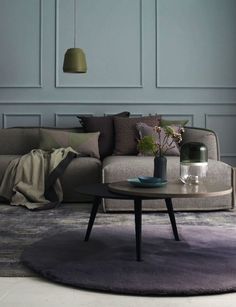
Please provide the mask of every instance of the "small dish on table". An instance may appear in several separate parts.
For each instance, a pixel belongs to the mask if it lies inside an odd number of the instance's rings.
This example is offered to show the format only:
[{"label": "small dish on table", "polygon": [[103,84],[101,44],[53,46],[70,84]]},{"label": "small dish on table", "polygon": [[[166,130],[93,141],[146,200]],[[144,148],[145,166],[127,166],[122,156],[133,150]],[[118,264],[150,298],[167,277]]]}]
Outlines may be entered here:
[{"label": "small dish on table", "polygon": [[161,178],[146,176],[138,176],[139,181],[142,183],[155,183],[163,181],[161,179]]},{"label": "small dish on table", "polygon": [[137,178],[131,178],[127,180],[131,185],[137,187],[152,188],[157,187],[161,187],[167,184],[167,181],[162,181],[161,178],[152,177],[144,176],[140,176]]}]

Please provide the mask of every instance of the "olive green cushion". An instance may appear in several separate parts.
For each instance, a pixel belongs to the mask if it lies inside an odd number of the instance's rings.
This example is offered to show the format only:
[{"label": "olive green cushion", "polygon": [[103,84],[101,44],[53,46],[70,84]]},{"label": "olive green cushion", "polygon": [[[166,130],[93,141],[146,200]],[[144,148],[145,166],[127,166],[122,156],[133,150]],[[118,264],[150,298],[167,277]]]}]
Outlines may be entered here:
[{"label": "olive green cushion", "polygon": [[188,120],[169,120],[161,119],[161,124],[160,122],[161,127],[166,126],[170,126],[174,125],[176,126],[180,126],[184,127],[186,124],[187,126]]},{"label": "olive green cushion", "polygon": [[39,148],[45,150],[50,150],[54,148],[67,147],[71,146],[74,150],[83,155],[94,157],[99,159],[101,157],[99,156],[98,139],[101,132],[87,133],[77,133],[65,131],[60,131],[48,129],[40,129],[40,139]]}]

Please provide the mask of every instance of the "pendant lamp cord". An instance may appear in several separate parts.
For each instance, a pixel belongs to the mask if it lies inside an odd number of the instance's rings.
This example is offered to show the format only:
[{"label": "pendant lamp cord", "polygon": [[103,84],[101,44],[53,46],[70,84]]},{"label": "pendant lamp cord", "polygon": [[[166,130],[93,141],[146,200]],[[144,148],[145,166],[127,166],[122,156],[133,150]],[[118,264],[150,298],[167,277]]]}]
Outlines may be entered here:
[{"label": "pendant lamp cord", "polygon": [[76,25],[77,27],[76,20],[76,0],[74,0],[74,48],[76,48]]}]

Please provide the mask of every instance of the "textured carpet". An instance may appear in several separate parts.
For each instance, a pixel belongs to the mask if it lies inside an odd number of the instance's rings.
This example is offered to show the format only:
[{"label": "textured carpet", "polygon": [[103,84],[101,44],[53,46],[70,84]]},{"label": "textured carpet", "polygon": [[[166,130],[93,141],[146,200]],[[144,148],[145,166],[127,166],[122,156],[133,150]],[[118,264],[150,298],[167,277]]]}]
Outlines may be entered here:
[{"label": "textured carpet", "polygon": [[[62,204],[59,208],[44,211],[34,212],[29,211],[21,207],[12,207],[8,205],[0,204],[0,276],[20,276],[35,276],[32,272],[22,265],[20,261],[20,256],[23,250],[34,242],[52,235],[68,231],[72,231],[80,229],[85,232],[91,207],[91,204]],[[176,213],[176,217],[177,225],[204,225],[213,226],[236,227],[236,211],[220,211],[216,212]],[[111,225],[118,226],[129,225],[133,227],[134,223],[134,217],[132,213],[124,213],[120,214],[110,213],[98,213],[94,227],[105,227]],[[169,219],[166,213],[145,213],[143,216],[143,225],[169,225]]]},{"label": "textured carpet", "polygon": [[190,226],[179,226],[179,234],[182,241],[174,241],[171,226],[144,225],[143,230],[143,262],[137,262],[135,255],[134,227],[122,225],[124,226],[94,227],[92,235],[88,243],[83,241],[84,231],[67,232],[47,238],[35,243],[24,251],[22,257],[23,262],[42,276],[53,281],[74,286],[78,288],[124,294],[145,295],[195,295],[224,293],[236,291],[236,229],[228,229],[224,227]]}]

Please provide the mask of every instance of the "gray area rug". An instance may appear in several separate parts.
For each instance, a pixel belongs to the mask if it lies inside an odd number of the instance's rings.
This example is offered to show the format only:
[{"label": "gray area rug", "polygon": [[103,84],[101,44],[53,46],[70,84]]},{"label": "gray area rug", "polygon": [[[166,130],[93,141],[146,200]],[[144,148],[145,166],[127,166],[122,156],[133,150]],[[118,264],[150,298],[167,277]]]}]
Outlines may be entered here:
[{"label": "gray area rug", "polygon": [[[57,234],[59,235],[63,232],[82,229],[85,233],[91,207],[91,204],[62,204],[59,208],[44,211],[32,212],[20,207],[13,207],[8,205],[0,204],[0,276],[15,277],[32,276],[36,275],[24,266],[20,261],[20,255],[24,249],[40,239]],[[192,225],[220,226],[228,228],[231,227],[236,228],[236,211],[219,211],[217,212],[206,212],[186,213],[180,212],[176,214],[177,225]],[[106,214],[99,212],[97,216],[94,227],[105,227],[110,225],[119,226],[127,225],[134,226],[134,217],[132,213],[106,213]],[[146,225],[169,225],[169,219],[166,213],[145,213],[143,216],[143,228]]]},{"label": "gray area rug", "polygon": [[236,230],[223,227],[193,226],[179,225],[180,241],[175,241],[170,226],[145,225],[143,232],[142,257],[143,261],[137,263],[135,252],[134,227],[113,225],[108,227],[94,227],[92,235],[88,242],[84,242],[84,231],[79,230],[61,233],[41,240],[28,247],[23,253],[21,261],[47,279],[60,283],[84,289],[122,294],[145,295],[171,295],[175,296],[213,294],[232,292],[236,292]]}]

